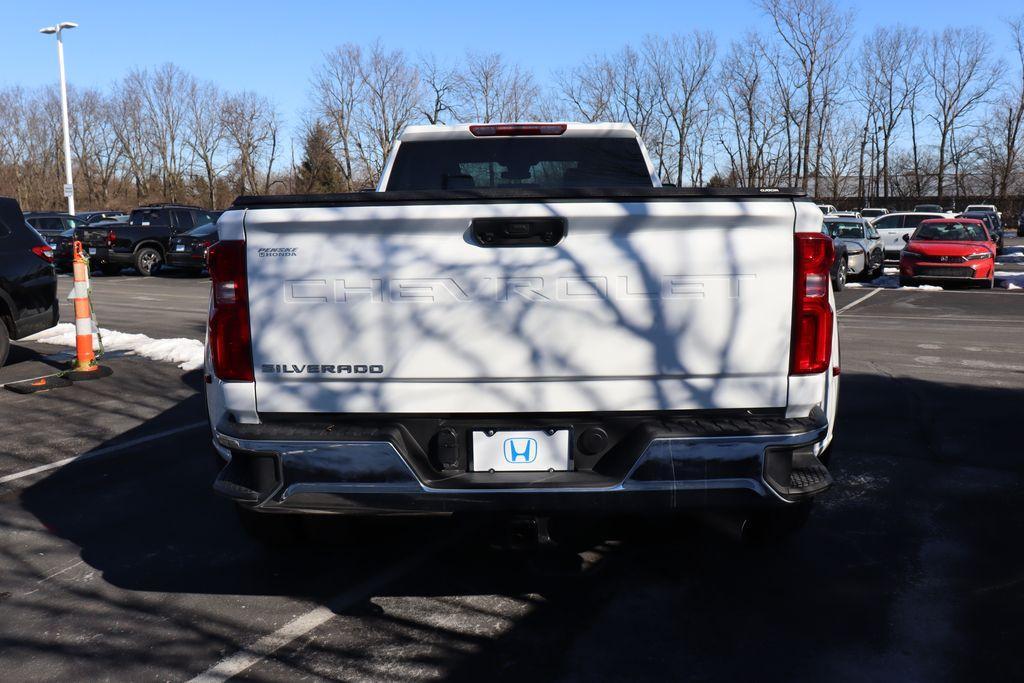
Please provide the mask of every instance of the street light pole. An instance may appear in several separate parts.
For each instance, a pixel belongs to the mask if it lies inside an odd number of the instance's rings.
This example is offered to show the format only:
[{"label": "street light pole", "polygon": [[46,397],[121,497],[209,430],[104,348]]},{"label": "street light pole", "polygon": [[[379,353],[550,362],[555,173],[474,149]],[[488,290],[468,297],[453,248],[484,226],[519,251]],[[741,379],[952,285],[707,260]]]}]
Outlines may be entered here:
[{"label": "street light pole", "polygon": [[70,140],[67,94],[62,35],[62,30],[77,28],[77,24],[73,22],[61,22],[55,26],[39,29],[42,34],[56,34],[60,79],[63,138],[63,144],[66,180],[64,191],[67,198],[68,214],[75,215],[75,209],[73,181]]}]

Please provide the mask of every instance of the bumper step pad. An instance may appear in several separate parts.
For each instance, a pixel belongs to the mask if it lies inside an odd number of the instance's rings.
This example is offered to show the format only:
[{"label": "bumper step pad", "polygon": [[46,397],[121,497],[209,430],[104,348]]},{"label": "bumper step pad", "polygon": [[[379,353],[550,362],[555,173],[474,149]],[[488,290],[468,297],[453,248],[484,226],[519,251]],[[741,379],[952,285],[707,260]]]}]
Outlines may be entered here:
[{"label": "bumper step pad", "polygon": [[825,465],[808,450],[802,449],[792,452],[790,460],[789,454],[772,454],[766,464],[765,477],[768,484],[784,497],[795,498],[813,495],[822,492],[831,486],[833,479]]}]

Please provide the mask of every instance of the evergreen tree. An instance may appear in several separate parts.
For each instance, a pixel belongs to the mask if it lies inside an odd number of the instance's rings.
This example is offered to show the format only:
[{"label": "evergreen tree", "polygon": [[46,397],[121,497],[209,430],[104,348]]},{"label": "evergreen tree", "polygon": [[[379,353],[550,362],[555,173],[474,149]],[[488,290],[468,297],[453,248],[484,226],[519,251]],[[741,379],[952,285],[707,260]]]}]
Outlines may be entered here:
[{"label": "evergreen tree", "polygon": [[336,160],[332,151],[327,130],[320,122],[316,122],[307,132],[304,141],[304,157],[299,167],[296,180],[296,190],[302,193],[329,193],[341,191],[343,185]]}]

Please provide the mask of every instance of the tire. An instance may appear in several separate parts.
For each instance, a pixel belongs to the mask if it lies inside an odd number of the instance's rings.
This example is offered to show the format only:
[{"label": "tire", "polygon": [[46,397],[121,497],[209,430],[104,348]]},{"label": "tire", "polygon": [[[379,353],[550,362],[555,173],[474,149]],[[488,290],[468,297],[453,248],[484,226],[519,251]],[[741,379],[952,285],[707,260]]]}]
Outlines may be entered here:
[{"label": "tire", "polygon": [[303,536],[300,516],[293,514],[280,514],[259,512],[236,503],[235,508],[239,522],[243,529],[250,538],[268,547],[279,547],[298,544],[302,540]]},{"label": "tire", "polygon": [[882,276],[884,273],[884,253],[878,256],[879,257],[876,265],[872,268],[869,278],[872,280]]},{"label": "tire", "polygon": [[899,287],[915,286],[915,283],[913,279],[901,275],[899,278]]},{"label": "tire", "polygon": [[10,336],[5,322],[0,318],[0,367],[3,367],[7,359],[10,347]]},{"label": "tire", "polygon": [[143,247],[136,252],[135,257],[135,267],[139,274],[145,277],[149,277],[155,275],[161,265],[163,258],[160,252],[156,249],[152,247]]},{"label": "tire", "polygon": [[848,259],[843,259],[838,272],[833,280],[833,288],[835,292],[839,292],[843,291],[847,280],[848,272]]},{"label": "tire", "polygon": [[101,264],[99,267],[100,271],[104,276],[111,277],[120,274],[122,268],[120,265],[112,264]]}]

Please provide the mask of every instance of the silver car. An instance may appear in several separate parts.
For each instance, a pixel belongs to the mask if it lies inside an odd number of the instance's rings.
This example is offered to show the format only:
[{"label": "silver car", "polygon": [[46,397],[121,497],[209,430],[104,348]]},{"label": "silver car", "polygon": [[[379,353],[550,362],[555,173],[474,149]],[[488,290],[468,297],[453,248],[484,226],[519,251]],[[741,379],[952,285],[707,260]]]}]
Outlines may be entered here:
[{"label": "silver car", "polygon": [[885,248],[879,234],[870,221],[860,217],[834,216],[824,216],[824,225],[832,237],[846,245],[848,257],[848,274],[852,276],[874,278],[882,275],[885,256]]}]

